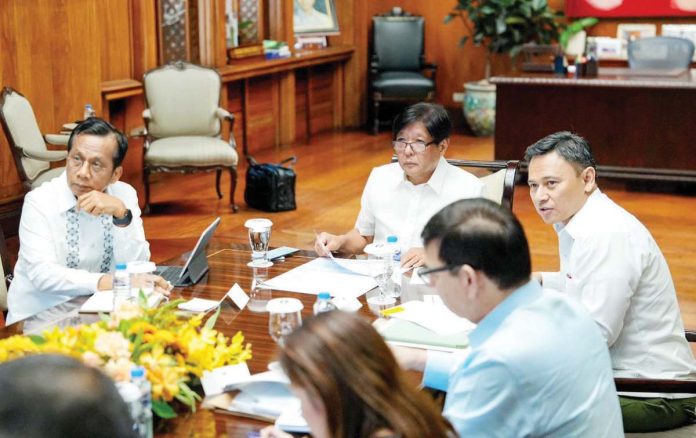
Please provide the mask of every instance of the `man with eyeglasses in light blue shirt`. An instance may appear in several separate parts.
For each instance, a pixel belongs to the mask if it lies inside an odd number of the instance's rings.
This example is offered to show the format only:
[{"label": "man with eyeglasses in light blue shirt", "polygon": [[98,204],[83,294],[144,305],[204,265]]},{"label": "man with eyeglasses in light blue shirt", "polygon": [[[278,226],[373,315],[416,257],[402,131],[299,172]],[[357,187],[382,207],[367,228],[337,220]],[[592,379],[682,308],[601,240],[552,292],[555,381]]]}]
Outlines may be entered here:
[{"label": "man with eyeglasses in light blue shirt", "polygon": [[623,437],[622,419],[608,351],[598,328],[581,307],[561,295],[543,291],[537,281],[531,281],[531,262],[527,240],[519,221],[506,209],[488,200],[472,199],[458,201],[444,208],[429,221],[422,232],[427,269],[421,271],[422,278],[437,290],[445,305],[456,314],[479,324],[469,335],[470,351],[464,356],[398,347],[393,348],[401,365],[407,368],[424,370],[424,386],[447,391],[444,413],[461,437]]},{"label": "man with eyeglasses in light blue shirt", "polygon": [[427,220],[441,208],[456,200],[483,196],[484,184],[474,175],[448,163],[443,156],[449,147],[452,125],[446,110],[442,106],[430,103],[418,103],[407,108],[393,120],[392,145],[399,162],[388,164],[373,169],[362,194],[360,211],[354,229],[342,235],[335,235],[324,232],[317,237],[315,248],[318,255],[324,256],[331,251],[353,254],[361,253],[366,245],[373,242],[384,242],[389,235],[396,235],[402,251],[402,266],[406,268],[422,266],[424,254],[419,235]]}]

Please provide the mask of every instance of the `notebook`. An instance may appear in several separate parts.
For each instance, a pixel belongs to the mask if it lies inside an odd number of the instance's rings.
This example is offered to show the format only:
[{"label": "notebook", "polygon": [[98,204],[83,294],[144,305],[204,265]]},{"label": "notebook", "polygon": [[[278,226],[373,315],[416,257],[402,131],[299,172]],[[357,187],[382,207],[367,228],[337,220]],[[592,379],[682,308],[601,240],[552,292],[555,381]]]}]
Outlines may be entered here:
[{"label": "notebook", "polygon": [[397,345],[426,349],[446,351],[454,351],[464,349],[469,346],[468,336],[469,330],[452,334],[444,335],[439,335],[419,325],[409,321],[394,318],[387,320],[382,319],[375,321],[374,326],[387,342]]}]

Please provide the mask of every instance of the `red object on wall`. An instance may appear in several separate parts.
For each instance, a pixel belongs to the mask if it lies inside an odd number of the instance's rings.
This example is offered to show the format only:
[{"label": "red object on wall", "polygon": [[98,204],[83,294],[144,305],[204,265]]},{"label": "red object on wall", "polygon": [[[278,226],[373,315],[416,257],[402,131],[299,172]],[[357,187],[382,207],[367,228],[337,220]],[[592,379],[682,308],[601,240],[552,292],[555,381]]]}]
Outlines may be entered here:
[{"label": "red object on wall", "polygon": [[566,0],[566,15],[570,17],[583,17],[587,16],[600,17],[655,17],[688,16],[696,17],[696,0]]}]

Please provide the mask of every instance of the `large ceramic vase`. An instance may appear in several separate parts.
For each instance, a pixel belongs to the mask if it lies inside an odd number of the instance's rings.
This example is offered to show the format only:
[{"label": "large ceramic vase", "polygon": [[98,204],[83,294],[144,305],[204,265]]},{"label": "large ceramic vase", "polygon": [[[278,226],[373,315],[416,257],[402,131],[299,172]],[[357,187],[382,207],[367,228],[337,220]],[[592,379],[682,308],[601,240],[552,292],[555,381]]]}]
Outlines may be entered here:
[{"label": "large ceramic vase", "polygon": [[464,111],[465,119],[476,136],[490,136],[494,134],[495,126],[496,86],[484,80],[483,81],[464,83],[465,90],[464,103],[463,107]]}]

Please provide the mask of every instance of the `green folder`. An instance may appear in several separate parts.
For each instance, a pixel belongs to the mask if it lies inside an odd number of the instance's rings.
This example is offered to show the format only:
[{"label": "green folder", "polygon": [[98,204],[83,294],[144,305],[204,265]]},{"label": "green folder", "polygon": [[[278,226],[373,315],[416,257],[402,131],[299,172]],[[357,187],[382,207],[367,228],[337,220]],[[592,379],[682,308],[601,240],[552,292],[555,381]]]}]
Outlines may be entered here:
[{"label": "green folder", "polygon": [[407,321],[394,318],[385,324],[379,330],[381,334],[387,341],[396,342],[427,348],[428,346],[435,347],[453,349],[462,349],[467,348],[469,344],[468,337],[468,331],[443,336],[435,333],[417,324]]}]

